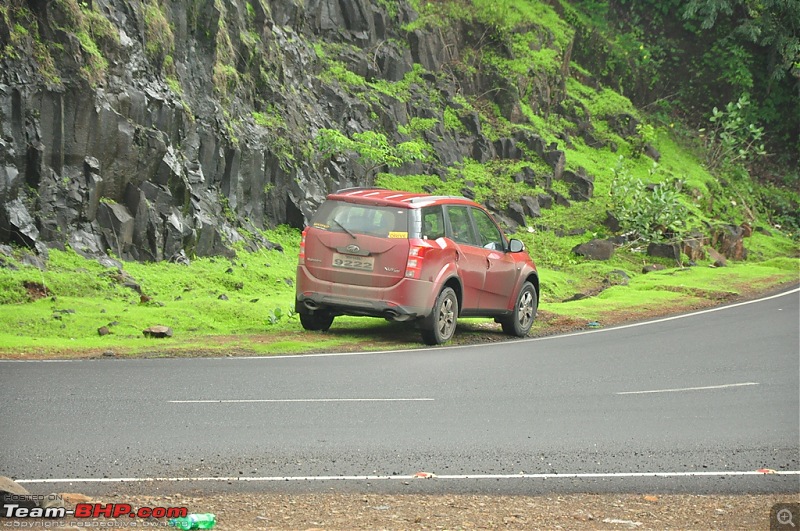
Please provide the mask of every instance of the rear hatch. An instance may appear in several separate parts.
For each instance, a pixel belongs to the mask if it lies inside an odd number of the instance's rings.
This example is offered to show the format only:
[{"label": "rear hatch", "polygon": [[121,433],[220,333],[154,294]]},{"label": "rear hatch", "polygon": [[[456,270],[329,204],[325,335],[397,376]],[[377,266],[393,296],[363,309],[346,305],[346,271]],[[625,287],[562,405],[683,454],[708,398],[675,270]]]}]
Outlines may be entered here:
[{"label": "rear hatch", "polygon": [[319,280],[359,286],[376,287],[390,287],[404,278],[409,250],[408,230],[409,208],[373,205],[334,200],[328,200],[319,208],[306,234],[305,245],[305,265],[310,274]]}]

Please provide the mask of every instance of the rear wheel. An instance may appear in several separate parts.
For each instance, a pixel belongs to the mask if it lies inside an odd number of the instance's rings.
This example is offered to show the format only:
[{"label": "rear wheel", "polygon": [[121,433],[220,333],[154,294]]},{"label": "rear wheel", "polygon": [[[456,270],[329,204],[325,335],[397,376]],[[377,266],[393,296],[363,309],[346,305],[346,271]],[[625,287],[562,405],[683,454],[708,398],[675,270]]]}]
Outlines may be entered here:
[{"label": "rear wheel", "polygon": [[504,333],[519,337],[523,337],[527,335],[534,321],[538,306],[538,299],[536,291],[533,285],[529,282],[525,282],[522,286],[518,294],[513,313],[500,321]]},{"label": "rear wheel", "polygon": [[422,337],[425,343],[432,345],[443,344],[451,339],[455,331],[458,313],[458,301],[454,290],[449,287],[445,287],[438,296],[434,305],[433,310],[429,316],[424,319],[422,326]]},{"label": "rear wheel", "polygon": [[334,318],[333,314],[327,311],[322,311],[318,310],[311,313],[300,312],[300,320],[302,325],[305,330],[318,331],[327,331],[330,327]]}]

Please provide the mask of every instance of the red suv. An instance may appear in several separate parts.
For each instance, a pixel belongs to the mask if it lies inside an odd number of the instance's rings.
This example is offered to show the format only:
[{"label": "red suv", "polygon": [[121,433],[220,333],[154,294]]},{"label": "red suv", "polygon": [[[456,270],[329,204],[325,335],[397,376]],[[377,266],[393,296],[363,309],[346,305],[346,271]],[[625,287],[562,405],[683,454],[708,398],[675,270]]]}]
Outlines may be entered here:
[{"label": "red suv", "polygon": [[487,211],[477,203],[462,197],[447,197],[370,188],[351,188],[329,194],[302,235],[296,285],[296,309],[306,330],[328,330],[337,315],[375,316],[397,321],[416,321],[426,344],[441,344],[451,339],[459,316],[493,317],[508,335],[527,336],[536,315],[539,295],[539,281],[536,267],[519,240],[507,238]]}]

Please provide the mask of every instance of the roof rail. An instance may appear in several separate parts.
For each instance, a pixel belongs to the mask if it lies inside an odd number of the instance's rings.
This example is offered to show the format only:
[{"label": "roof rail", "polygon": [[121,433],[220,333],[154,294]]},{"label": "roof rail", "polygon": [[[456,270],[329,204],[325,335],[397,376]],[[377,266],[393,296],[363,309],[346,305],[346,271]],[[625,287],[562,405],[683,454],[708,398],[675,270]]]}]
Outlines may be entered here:
[{"label": "roof rail", "polygon": [[416,197],[409,200],[411,203],[432,201],[433,200],[461,199],[465,199],[470,200],[464,196],[448,195],[428,195],[430,196]]},{"label": "roof rail", "polygon": [[372,190],[385,190],[385,188],[379,187],[368,187],[353,187],[340,189],[332,193],[338,194],[342,193],[346,193],[359,191]]}]

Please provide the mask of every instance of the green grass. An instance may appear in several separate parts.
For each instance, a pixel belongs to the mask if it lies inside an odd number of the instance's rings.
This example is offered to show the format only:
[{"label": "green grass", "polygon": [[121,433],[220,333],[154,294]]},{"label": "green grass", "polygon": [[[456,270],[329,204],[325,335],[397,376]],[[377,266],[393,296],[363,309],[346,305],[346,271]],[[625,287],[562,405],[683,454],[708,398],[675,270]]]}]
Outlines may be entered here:
[{"label": "green grass", "polygon": [[[122,272],[68,251],[52,251],[45,271],[21,264],[22,250],[6,261],[18,268],[0,267],[0,355],[7,357],[99,354],[108,350],[122,356],[170,356],[239,354],[268,355],[355,349],[381,350],[418,347],[417,332],[409,325],[355,317],[338,317],[328,334],[304,332],[293,310],[295,273],[300,233],[289,228],[264,233],[269,240],[280,243],[285,250],[240,251],[235,259],[207,258],[193,260],[189,266],[164,262],[147,264],[126,262]],[[665,312],[698,305],[703,301],[721,301],[738,294],[800,281],[800,263],[797,246],[787,237],[756,234],[745,242],[759,261],[738,262],[724,268],[711,268],[709,261],[683,270],[665,260],[668,270],[642,275],[642,254],[619,252],[608,262],[597,262],[570,255],[569,248],[587,236],[541,239],[541,235],[524,233],[530,252],[539,263],[542,292],[540,308],[550,318],[605,322],[621,313]],[[172,327],[175,336],[168,339],[145,338],[141,331],[156,324]],[[477,333],[492,323],[485,318],[461,321],[459,334]],[[613,270],[622,270],[631,278],[627,287],[606,282]],[[24,283],[46,285],[48,296],[33,300]],[[549,246],[556,246],[557,263],[542,259]],[[122,283],[134,281],[148,299],[144,301],[138,292]],[[562,302],[577,293],[594,295],[578,301]],[[98,328],[107,326],[112,334],[99,337]],[[547,323],[537,322],[534,334]]]},{"label": "green grass", "polygon": [[[542,302],[540,309],[560,316],[583,320],[603,322],[619,313],[634,315],[639,312],[665,313],[717,301],[721,302],[738,295],[755,291],[766,290],[772,286],[800,282],[800,260],[787,258],[777,258],[759,263],[740,263],[722,268],[712,268],[707,262],[691,268],[676,268],[645,274],[632,275],[628,286],[612,286],[593,297],[567,302]],[[547,271],[542,271],[542,277],[546,278]]]}]

